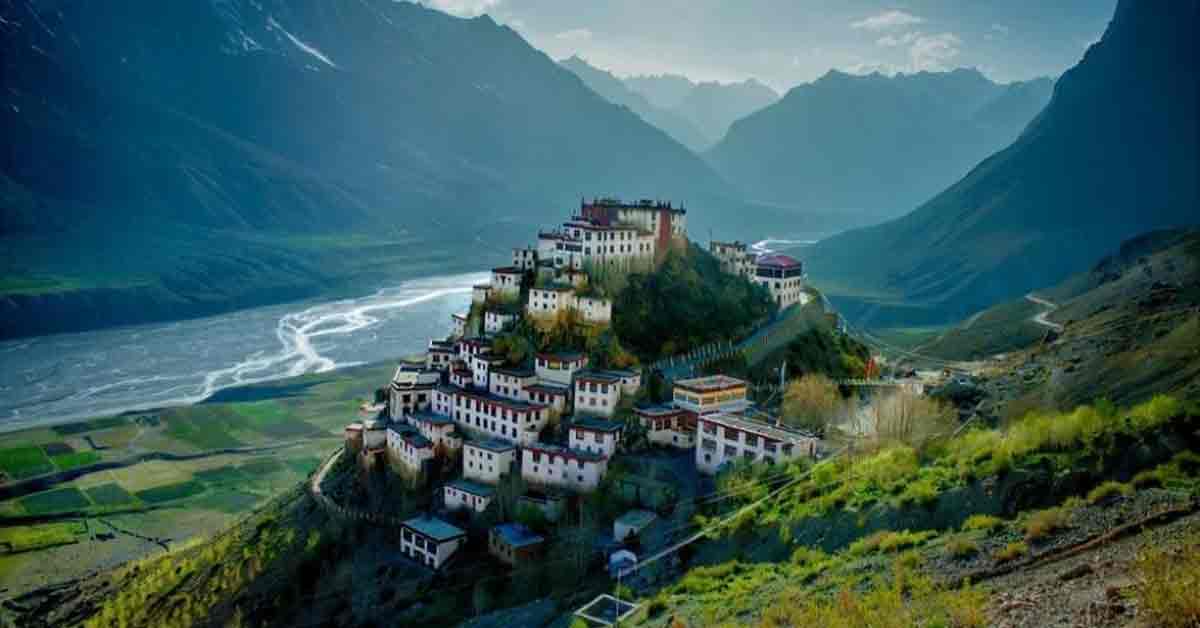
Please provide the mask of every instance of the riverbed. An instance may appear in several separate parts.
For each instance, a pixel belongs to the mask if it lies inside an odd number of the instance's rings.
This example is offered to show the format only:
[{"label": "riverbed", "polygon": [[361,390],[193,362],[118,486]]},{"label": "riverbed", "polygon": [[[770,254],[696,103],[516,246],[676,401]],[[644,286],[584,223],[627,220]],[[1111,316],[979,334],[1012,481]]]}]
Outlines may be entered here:
[{"label": "riverbed", "polygon": [[22,339],[0,343],[0,431],[8,431],[136,410],[202,402],[221,389],[391,359],[425,350],[430,338],[444,338],[451,330],[451,314],[468,310],[472,284],[488,282],[486,272],[415,279],[360,298],[287,304],[244,310],[206,318]]}]

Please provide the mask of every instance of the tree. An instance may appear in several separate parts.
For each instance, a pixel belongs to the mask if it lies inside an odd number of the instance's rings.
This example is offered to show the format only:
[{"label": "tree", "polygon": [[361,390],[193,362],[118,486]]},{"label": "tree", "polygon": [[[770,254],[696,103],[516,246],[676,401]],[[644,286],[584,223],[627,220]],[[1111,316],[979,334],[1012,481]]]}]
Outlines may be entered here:
[{"label": "tree", "polygon": [[787,425],[804,429],[819,434],[824,434],[828,425],[844,416],[846,412],[846,405],[836,385],[827,377],[821,374],[808,374],[789,383],[784,396],[782,407],[783,420]]},{"label": "tree", "polygon": [[919,447],[935,437],[948,435],[954,430],[956,422],[956,413],[952,406],[932,398],[920,395],[908,389],[902,389],[894,393],[876,401],[872,405],[870,416],[874,421],[873,432],[881,442],[900,442],[915,447]]}]

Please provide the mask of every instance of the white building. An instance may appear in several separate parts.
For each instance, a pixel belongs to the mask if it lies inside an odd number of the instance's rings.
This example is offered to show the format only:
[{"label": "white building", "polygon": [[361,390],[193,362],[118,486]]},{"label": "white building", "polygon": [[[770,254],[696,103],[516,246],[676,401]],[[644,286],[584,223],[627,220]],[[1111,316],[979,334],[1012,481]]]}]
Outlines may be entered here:
[{"label": "white building", "polygon": [[456,345],[458,350],[458,358],[464,362],[469,363],[471,357],[490,350],[492,345],[491,339],[475,337],[459,339]]},{"label": "white building", "polygon": [[475,513],[483,513],[492,501],[495,490],[491,487],[460,478],[447,484],[442,489],[444,506],[447,510],[452,511],[467,509]]},{"label": "white building", "polygon": [[648,441],[653,444],[683,449],[692,449],[695,445],[696,434],[695,425],[695,419],[696,415],[680,408],[666,405],[635,407],[633,411],[646,431]]},{"label": "white building", "polygon": [[717,413],[698,417],[698,441],[695,451],[696,466],[703,473],[715,475],[725,463],[741,459],[757,462],[777,463],[804,456],[815,457],[818,439],[814,436],[734,415]]},{"label": "white building", "polygon": [[709,250],[719,261],[723,271],[730,274],[740,275],[754,282],[756,254],[748,249],[746,244],[738,241],[730,242],[723,242],[714,240],[710,242]]},{"label": "white building", "polygon": [[531,485],[564,489],[580,492],[588,492],[596,489],[607,470],[607,458],[599,454],[573,450],[559,446],[534,442],[523,445],[521,471],[523,479]]},{"label": "white building", "polygon": [[576,297],[575,302],[575,306],[584,322],[595,324],[606,324],[610,322],[612,317],[612,300],[595,297]]},{"label": "white building", "polygon": [[492,369],[502,366],[505,362],[504,357],[487,352],[481,352],[472,356],[468,363],[473,373],[473,384],[476,388],[486,391],[489,387],[490,377]]},{"label": "white building", "polygon": [[433,460],[435,456],[433,443],[409,426],[394,426],[388,428],[386,435],[387,447],[390,459],[408,473],[414,475],[420,475],[424,470],[425,463]]},{"label": "white building", "polygon": [[451,416],[459,426],[468,432],[486,437],[497,437],[523,446],[537,440],[539,432],[544,428],[549,417],[549,409],[545,406],[502,398],[483,391],[469,390],[442,386],[434,392],[434,412]]},{"label": "white building", "polygon": [[511,313],[499,310],[488,309],[484,315],[484,329],[485,333],[498,333],[505,330],[516,322],[517,316]]},{"label": "white building", "polygon": [[426,356],[426,369],[431,370],[446,371],[457,356],[457,350],[453,342],[434,340],[430,340]]},{"label": "white building", "polygon": [[516,268],[523,271],[531,271],[535,269],[538,261],[538,247],[513,248],[512,261],[512,267]]},{"label": "white building", "polygon": [[472,304],[482,304],[487,301],[491,293],[491,286],[488,284],[475,284],[472,289]]},{"label": "white building", "polygon": [[623,432],[624,424],[619,422],[601,419],[594,417],[583,416],[572,421],[569,428],[569,445],[570,449],[598,454],[607,457],[611,457],[615,454]]},{"label": "white building", "polygon": [[466,533],[454,525],[434,517],[416,517],[403,522],[401,528],[402,552],[411,558],[433,569],[439,569],[449,561],[458,549],[466,543]]},{"label": "white building", "polygon": [[535,357],[535,371],[537,378],[543,382],[547,382],[567,386],[572,384],[574,374],[587,366],[588,360],[586,354],[578,353],[538,353]]},{"label": "white building", "polygon": [[397,368],[389,387],[388,408],[389,416],[396,420],[400,420],[408,414],[429,409],[432,399],[432,394],[440,380],[440,372],[436,370],[421,369],[417,371],[402,365]]},{"label": "white building", "polygon": [[676,381],[673,388],[673,400],[676,407],[701,415],[719,412],[730,413],[744,411],[750,404],[747,395],[748,387],[746,381],[719,374]]},{"label": "white building", "polygon": [[583,370],[575,373],[573,390],[574,402],[574,411],[576,415],[589,415],[611,417],[615,414],[621,395],[621,377],[606,372],[587,370]]},{"label": "white building", "polygon": [[511,472],[512,465],[516,458],[516,447],[508,442],[497,439],[489,439],[481,441],[467,441],[463,448],[463,474],[464,478],[495,486],[503,476]]},{"label": "white building", "polygon": [[766,287],[781,310],[795,303],[802,303],[804,299],[805,276],[802,263],[789,256],[775,254],[759,256],[756,261],[755,279]]},{"label": "white building", "polygon": [[492,368],[488,390],[494,395],[518,401],[531,401],[525,391],[526,387],[533,384],[536,380],[536,375],[534,369],[507,367]]},{"label": "white building", "polygon": [[424,411],[408,414],[408,423],[433,444],[434,448],[441,447],[448,452],[456,452],[463,446],[463,440],[456,430],[456,424],[448,416]]},{"label": "white building", "polygon": [[466,333],[468,321],[468,314],[464,313],[452,313],[451,316],[452,322],[451,335],[456,338],[464,336]]},{"label": "white building", "polygon": [[568,285],[551,285],[530,289],[529,299],[525,307],[527,314],[536,318],[549,319],[563,312],[575,310],[583,322],[595,324],[607,324],[612,320],[612,300],[595,297],[580,297],[575,295],[574,288]]},{"label": "white building", "polygon": [[566,411],[571,392],[570,386],[540,381],[535,382],[524,386],[524,401],[548,406],[552,410],[560,415]]},{"label": "white building", "polygon": [[549,285],[539,288],[530,288],[528,301],[525,307],[527,314],[534,317],[546,319],[554,317],[560,312],[567,311],[575,306],[575,300],[573,288],[566,286]]},{"label": "white building", "polygon": [[520,268],[512,267],[501,267],[492,269],[492,280],[491,287],[492,295],[507,298],[512,298],[518,296],[520,291],[523,272]]},{"label": "white building", "polygon": [[622,394],[627,395],[636,395],[641,385],[641,372],[633,369],[617,369],[606,371],[608,373],[617,376],[620,380]]}]

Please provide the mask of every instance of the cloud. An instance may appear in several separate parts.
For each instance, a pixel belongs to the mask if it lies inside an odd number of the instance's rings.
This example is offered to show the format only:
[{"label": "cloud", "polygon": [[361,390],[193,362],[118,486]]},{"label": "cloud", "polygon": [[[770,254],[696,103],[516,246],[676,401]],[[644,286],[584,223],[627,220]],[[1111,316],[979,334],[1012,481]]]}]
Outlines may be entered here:
[{"label": "cloud", "polygon": [[909,50],[910,64],[914,71],[941,71],[948,68],[948,62],[959,54],[961,50],[962,40],[954,34],[948,32],[935,35],[922,35],[916,38]]},{"label": "cloud", "polygon": [[875,41],[877,45],[885,47],[893,47],[906,46],[911,44],[923,35],[916,31],[906,33],[900,36],[886,35]]},{"label": "cloud", "polygon": [[867,75],[875,73],[879,73],[888,76],[893,76],[905,69],[892,64],[884,62],[861,62],[842,67],[842,70],[849,74],[860,75]]},{"label": "cloud", "polygon": [[865,18],[859,21],[851,23],[851,27],[855,29],[874,31],[881,31],[923,23],[923,18],[911,14],[900,10],[892,9]]},{"label": "cloud", "polygon": [[576,28],[557,33],[554,37],[560,40],[574,42],[581,42],[590,40],[593,34],[589,29],[583,28]]},{"label": "cloud", "polygon": [[428,0],[430,7],[458,16],[465,17],[474,17],[493,9],[500,4],[502,0]]}]

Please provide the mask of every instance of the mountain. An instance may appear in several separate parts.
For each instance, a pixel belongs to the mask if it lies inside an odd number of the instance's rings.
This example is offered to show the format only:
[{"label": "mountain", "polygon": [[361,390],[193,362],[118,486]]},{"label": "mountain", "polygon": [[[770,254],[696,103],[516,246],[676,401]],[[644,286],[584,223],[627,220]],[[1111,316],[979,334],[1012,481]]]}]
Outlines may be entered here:
[{"label": "mountain", "polygon": [[569,70],[577,76],[592,90],[609,102],[627,107],[644,120],[665,132],[678,142],[697,153],[705,149],[712,144],[688,119],[674,111],[654,105],[643,96],[632,90],[618,78],[608,72],[594,67],[578,56],[574,56],[560,61],[560,65]]},{"label": "mountain", "polygon": [[[1089,48],[1080,62],[1057,81],[1051,102],[1012,145],[984,160],[965,177],[905,217],[827,239],[810,250],[810,272],[817,284],[832,290],[851,321],[884,323],[886,319],[938,321],[959,318],[992,304],[1059,281],[1091,263],[1129,237],[1152,230],[1196,224],[1198,215],[1198,126],[1197,25],[1200,21],[1200,1],[1152,3],[1122,0],[1102,39]],[[892,307],[900,301],[908,312]]]},{"label": "mountain", "polygon": [[643,75],[631,76],[624,79],[624,83],[632,90],[642,95],[650,102],[656,106],[669,109],[678,106],[695,87],[695,83],[685,76],[674,74],[662,74],[660,75]]},{"label": "mountain", "polygon": [[725,138],[708,153],[711,164],[753,198],[807,208],[892,217],[923,202],[966,173],[980,159],[1012,142],[1049,100],[1052,83],[1047,79],[1004,85],[994,83],[973,69],[939,73],[922,72],[891,77],[875,74],[858,77],[833,70],[816,81],[790,90],[780,101],[735,123]]},{"label": "mountain", "polygon": [[508,256],[506,247],[535,224],[558,218],[583,195],[619,194],[627,197],[683,199],[714,214],[724,212],[730,189],[700,158],[625,108],[609,104],[510,29],[485,16],[463,20],[410,3],[385,0],[333,3],[310,0],[213,0],[209,2],[0,0],[0,133],[6,140],[0,159],[0,258],[0,337],[201,314],[323,293],[350,281],[481,267]]},{"label": "mountain", "polygon": [[774,90],[754,79],[748,79],[739,83],[730,83],[704,82],[697,84],[674,109],[698,126],[713,143],[720,141],[734,122],[775,102],[780,97]]},{"label": "mountain", "polygon": [[732,122],[776,102],[779,96],[773,89],[753,79],[737,83],[704,82],[696,84],[682,75],[630,76],[624,80],[625,85],[658,107],[672,111],[688,120],[705,135],[709,147],[723,138]]}]

